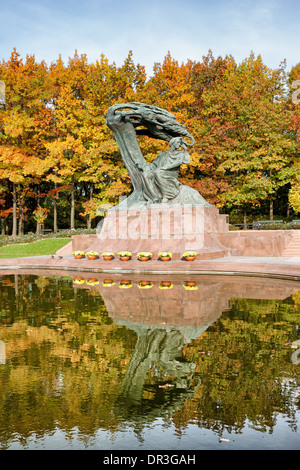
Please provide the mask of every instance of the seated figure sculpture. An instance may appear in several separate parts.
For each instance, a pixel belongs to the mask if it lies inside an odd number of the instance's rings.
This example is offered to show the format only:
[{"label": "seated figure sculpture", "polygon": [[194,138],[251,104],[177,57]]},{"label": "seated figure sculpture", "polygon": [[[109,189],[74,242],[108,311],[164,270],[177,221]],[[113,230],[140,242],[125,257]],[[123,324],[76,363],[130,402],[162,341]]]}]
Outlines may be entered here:
[{"label": "seated figure sculpture", "polygon": [[[113,133],[121,153],[122,158],[130,176],[133,187],[133,192],[125,201],[126,208],[137,208],[146,207],[152,204],[193,204],[204,206],[210,205],[196,190],[179,182],[178,177],[180,166],[190,162],[190,157],[186,148],[193,145],[194,139],[182,124],[178,123],[174,115],[160,108],[142,103],[132,102],[124,104],[116,104],[109,108],[106,119],[107,124]],[[146,135],[156,139],[164,140],[169,142],[169,149],[159,154],[154,161],[148,164],[141,152],[137,139],[137,135]],[[117,210],[124,208],[122,203],[112,209]]]},{"label": "seated figure sculpture", "polygon": [[[169,143],[171,149],[160,153],[153,162],[144,167],[140,168],[142,170],[143,194],[146,200],[153,203],[166,203],[170,200],[174,199],[179,193],[182,185],[178,180],[179,171],[181,164],[188,164],[190,161],[190,157],[183,142],[182,137],[176,137],[171,139]],[[182,146],[184,150],[177,150]]]}]

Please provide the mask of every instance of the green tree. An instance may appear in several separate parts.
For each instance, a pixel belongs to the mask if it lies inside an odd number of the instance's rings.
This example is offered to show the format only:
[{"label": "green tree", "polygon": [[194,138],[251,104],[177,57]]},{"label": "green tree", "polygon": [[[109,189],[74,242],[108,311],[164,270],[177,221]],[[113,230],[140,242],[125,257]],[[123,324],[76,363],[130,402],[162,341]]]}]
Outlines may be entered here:
[{"label": "green tree", "polygon": [[189,71],[188,79],[194,96],[194,99],[188,111],[190,116],[190,131],[195,138],[195,142],[191,154],[191,162],[187,171],[183,173],[182,181],[198,190],[210,203],[215,204],[219,202],[220,198],[220,194],[229,188],[229,184],[225,175],[216,171],[218,167],[217,153],[222,145],[224,137],[215,124],[213,116],[211,119],[205,115],[205,104],[203,100],[203,94],[208,92],[221,84],[225,73],[229,65],[234,66],[235,62],[232,56],[219,57],[215,58],[210,50],[207,55],[202,57],[202,61],[187,61],[187,67]]},{"label": "green tree", "polygon": [[292,208],[296,213],[300,212],[300,166],[299,162],[300,150],[300,102],[299,98],[300,82],[300,63],[292,68],[288,77],[288,83],[290,88],[290,92],[292,104],[291,104],[293,112],[292,113],[292,130],[296,133],[297,149],[297,153],[298,157],[295,163],[294,168],[295,172],[294,173],[295,177],[291,179],[291,187],[289,193],[289,203]]},{"label": "green tree", "polygon": [[295,158],[295,136],[291,129],[291,112],[288,106],[285,88],[286,76],[283,65],[277,69],[273,70],[264,65],[260,56],[256,57],[251,53],[250,57],[238,65],[230,64],[224,74],[224,79],[216,84],[216,86],[203,93],[205,134],[209,134],[212,144],[215,148],[215,154],[217,161],[217,171],[227,178],[228,189],[221,194],[219,205],[243,207],[245,214],[247,206],[259,206],[263,200],[268,199],[270,203],[270,218],[273,218],[273,201],[279,188],[290,182],[292,164]]}]

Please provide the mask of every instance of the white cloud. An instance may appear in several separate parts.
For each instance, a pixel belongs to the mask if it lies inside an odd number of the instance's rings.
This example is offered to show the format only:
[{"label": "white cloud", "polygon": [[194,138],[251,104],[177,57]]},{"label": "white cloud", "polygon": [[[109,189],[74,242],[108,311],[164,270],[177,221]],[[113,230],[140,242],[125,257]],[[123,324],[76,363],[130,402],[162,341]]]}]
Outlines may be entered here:
[{"label": "white cloud", "polygon": [[300,6],[298,0],[219,0],[209,3],[199,0],[152,0],[152,2],[140,0],[87,0],[83,2],[67,0],[30,0],[25,2],[20,0],[11,0],[2,7],[4,19],[0,32],[1,58],[8,59],[14,46],[23,55],[35,53],[37,60],[45,59],[47,63],[55,60],[61,55],[66,62],[77,48],[79,54],[86,53],[89,61],[94,62],[103,52],[110,61],[121,65],[131,49],[134,61],[146,66],[148,74],[152,72],[153,62],[161,62],[169,49],[174,58],[180,62],[188,60],[200,60],[211,48],[215,56],[230,54],[239,62],[249,56],[252,49],[255,54],[261,54],[264,61],[269,67],[277,67],[283,59],[288,58],[288,68],[300,61],[299,52],[299,16]]}]

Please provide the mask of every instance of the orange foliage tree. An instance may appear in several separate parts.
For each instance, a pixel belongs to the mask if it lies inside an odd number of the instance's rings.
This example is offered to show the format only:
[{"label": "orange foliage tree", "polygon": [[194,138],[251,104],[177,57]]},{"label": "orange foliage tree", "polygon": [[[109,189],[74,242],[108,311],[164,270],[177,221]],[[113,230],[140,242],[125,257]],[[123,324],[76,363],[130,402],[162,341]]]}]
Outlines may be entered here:
[{"label": "orange foliage tree", "polygon": [[25,62],[20,58],[20,54],[14,49],[8,62],[3,61],[0,66],[1,79],[6,83],[6,107],[1,111],[0,130],[1,134],[0,157],[0,178],[11,195],[13,219],[12,228],[12,235],[17,236],[17,217],[19,213],[19,234],[23,231],[23,216],[26,209],[26,199],[32,192],[33,188],[44,176],[47,171],[46,153],[44,143],[48,136],[49,121],[51,117],[47,105],[49,95],[47,67],[45,63],[37,64],[33,56],[27,56]]}]

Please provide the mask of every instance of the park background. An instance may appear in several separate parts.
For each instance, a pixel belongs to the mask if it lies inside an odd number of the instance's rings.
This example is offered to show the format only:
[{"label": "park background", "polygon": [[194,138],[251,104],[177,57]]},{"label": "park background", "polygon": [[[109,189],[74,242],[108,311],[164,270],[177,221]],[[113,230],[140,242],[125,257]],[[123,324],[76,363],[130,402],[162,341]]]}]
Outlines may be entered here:
[{"label": "park background", "polygon": [[[37,62],[34,55],[27,54],[24,59],[14,47],[9,59],[0,63],[0,78],[6,85],[6,103],[0,110],[0,214],[2,235],[20,235],[38,230],[41,225],[55,232],[59,229],[95,228],[103,213],[97,209],[117,203],[120,197],[128,196],[131,191],[130,180],[111,132],[107,127],[105,118],[108,108],[116,103],[136,101],[158,106],[173,113],[195,138],[195,145],[190,149],[191,163],[181,167],[180,181],[198,190],[207,201],[218,206],[221,212],[229,214],[231,224],[250,223],[259,219],[280,219],[288,223],[300,209],[300,172],[299,168],[300,109],[294,82],[300,79],[300,63],[287,70],[284,59],[278,68],[266,67],[260,55],[251,54],[239,63],[230,55],[215,57],[210,49],[199,61],[188,60],[180,63],[168,52],[161,63],[155,63],[150,78],[143,64],[135,64],[131,50],[119,67],[102,53],[95,62],[89,62],[87,55],[75,53],[65,64],[61,57],[49,64],[44,61]],[[141,150],[149,163],[159,152],[167,148],[167,143],[141,136],[139,140]]]}]

